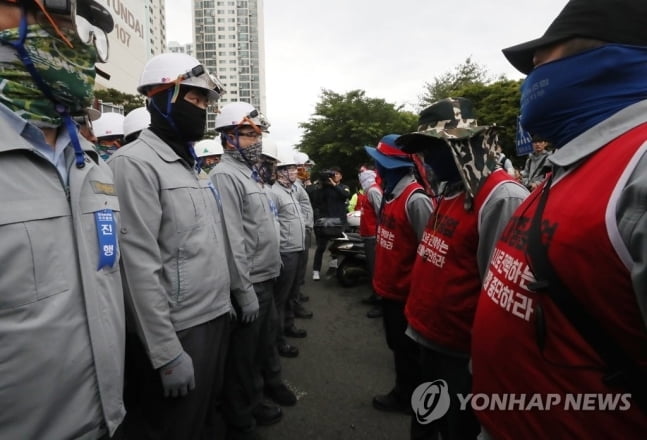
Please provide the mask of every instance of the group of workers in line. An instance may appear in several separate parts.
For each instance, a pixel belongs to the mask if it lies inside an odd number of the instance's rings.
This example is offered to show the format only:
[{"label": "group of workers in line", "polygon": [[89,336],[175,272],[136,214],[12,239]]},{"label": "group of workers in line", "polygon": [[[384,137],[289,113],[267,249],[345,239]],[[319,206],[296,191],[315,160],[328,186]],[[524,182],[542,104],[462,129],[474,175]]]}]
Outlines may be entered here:
[{"label": "group of workers in line", "polygon": [[[226,91],[197,59],[185,54],[160,54],[146,62],[137,91],[145,97],[149,123],[115,151],[112,130],[98,133],[104,142],[99,148],[79,133],[89,118],[97,63],[108,60],[107,34],[115,27],[109,11],[96,0],[61,2],[2,0],[0,4],[0,121],[3,137],[0,147],[0,267],[0,378],[0,438],[258,439],[257,426],[281,420],[281,405],[294,405],[297,400],[282,378],[281,357],[299,353],[284,337],[305,337],[288,315],[301,303],[310,216],[295,159],[262,140],[270,124],[251,104],[236,102],[223,106],[215,122],[222,151],[220,162],[205,173],[203,156],[194,148],[204,136],[207,110]],[[365,151],[375,162],[375,173],[360,174],[367,190],[378,185],[383,195],[375,212],[373,289],[380,297],[387,344],[393,353],[396,380],[391,391],[372,398],[375,409],[411,413],[411,439],[524,438],[640,438],[647,428],[647,204],[647,38],[644,29],[647,5],[631,0],[570,0],[541,38],[503,50],[507,60],[528,76],[523,84],[520,123],[527,132],[550,141],[555,150],[546,159],[552,171],[528,193],[496,160],[497,127],[478,125],[469,99],[448,97],[421,111],[416,133],[388,135]],[[441,184],[431,194],[427,174],[430,169]]]}]

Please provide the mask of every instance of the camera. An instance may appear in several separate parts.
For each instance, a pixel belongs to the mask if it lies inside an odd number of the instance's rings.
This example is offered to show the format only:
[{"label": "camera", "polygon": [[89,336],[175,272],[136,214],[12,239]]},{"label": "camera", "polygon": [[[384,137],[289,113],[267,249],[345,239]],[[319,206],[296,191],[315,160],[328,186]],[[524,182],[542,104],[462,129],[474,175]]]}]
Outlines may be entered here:
[{"label": "camera", "polygon": [[324,184],[329,184],[329,179],[334,178],[335,174],[334,170],[326,169],[322,170],[319,174],[319,180]]}]

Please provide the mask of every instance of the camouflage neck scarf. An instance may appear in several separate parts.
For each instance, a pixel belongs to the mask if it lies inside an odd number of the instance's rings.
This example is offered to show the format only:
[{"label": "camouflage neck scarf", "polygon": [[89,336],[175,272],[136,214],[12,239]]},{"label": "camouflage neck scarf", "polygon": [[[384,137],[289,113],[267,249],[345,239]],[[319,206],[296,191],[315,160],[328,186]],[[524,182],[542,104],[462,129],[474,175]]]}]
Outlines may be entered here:
[{"label": "camouflage neck scarf", "polygon": [[256,164],[261,158],[262,144],[260,141],[240,150],[238,149],[226,149],[224,153],[231,155],[231,157],[240,162],[247,164]]},{"label": "camouflage neck scarf", "polygon": [[[94,48],[83,44],[73,32],[69,36],[75,48],[70,48],[61,40],[52,36],[39,25],[29,25],[24,45],[35,67],[59,104],[67,106],[71,115],[80,115],[92,104],[95,73],[96,52]],[[59,127],[62,123],[62,119],[56,111],[55,106],[39,88],[17,55],[15,49],[6,43],[19,40],[19,28],[0,30],[0,102],[8,107],[19,116],[41,127]]]},{"label": "camouflage neck scarf", "polygon": [[297,176],[297,170],[295,169],[291,170],[286,168],[282,168],[277,170],[277,181],[283,186],[290,189],[296,180]]}]

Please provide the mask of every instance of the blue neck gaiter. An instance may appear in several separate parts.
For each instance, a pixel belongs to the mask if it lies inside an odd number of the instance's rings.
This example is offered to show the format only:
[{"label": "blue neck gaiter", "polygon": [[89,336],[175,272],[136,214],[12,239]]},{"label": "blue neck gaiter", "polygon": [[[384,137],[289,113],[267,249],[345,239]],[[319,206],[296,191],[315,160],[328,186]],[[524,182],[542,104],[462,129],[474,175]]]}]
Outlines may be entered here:
[{"label": "blue neck gaiter", "polygon": [[523,128],[533,135],[538,135],[552,142],[558,149],[580,134],[617,112],[630,105],[647,98],[647,47],[610,44],[538,66],[528,76],[521,87],[521,113],[520,122]]},{"label": "blue neck gaiter", "polygon": [[408,167],[396,168],[390,169],[383,166],[376,162],[376,168],[380,177],[381,177],[383,185],[383,191],[385,195],[390,195],[397,184],[403,177],[411,172],[412,167]]}]

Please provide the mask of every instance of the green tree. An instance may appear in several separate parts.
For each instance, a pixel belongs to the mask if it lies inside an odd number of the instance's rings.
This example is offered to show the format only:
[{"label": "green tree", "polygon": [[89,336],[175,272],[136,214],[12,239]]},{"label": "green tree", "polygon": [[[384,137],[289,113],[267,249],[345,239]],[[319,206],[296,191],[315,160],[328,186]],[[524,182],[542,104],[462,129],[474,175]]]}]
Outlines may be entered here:
[{"label": "green tree", "polygon": [[105,102],[109,102],[118,105],[123,105],[125,114],[136,108],[144,106],[145,100],[143,96],[124,93],[112,88],[108,88],[94,91],[95,99]]},{"label": "green tree", "polygon": [[420,97],[420,106],[423,108],[440,99],[452,96],[456,96],[455,91],[464,87],[475,84],[480,85],[487,84],[490,80],[487,70],[482,66],[474,62],[468,57],[463,64],[456,66],[453,71],[448,72],[436,77],[430,82],[425,83],[423,93]]},{"label": "green tree", "polygon": [[440,99],[451,97],[464,97],[469,99],[473,102],[479,124],[484,125],[498,125],[502,127],[499,135],[500,143],[506,156],[511,159],[515,167],[521,167],[526,157],[517,157],[515,147],[516,122],[519,111],[520,91],[521,80],[511,80],[502,75],[494,80],[484,67],[473,62],[469,57],[465,62],[457,66],[451,71],[436,77],[430,82],[425,84],[425,89],[420,99],[420,106],[423,108]]},{"label": "green tree", "polygon": [[403,110],[399,107],[382,99],[366,97],[364,90],[353,90],[343,95],[323,88],[319,102],[315,105],[315,111],[308,121],[299,124],[304,131],[302,140],[295,148],[308,154],[316,163],[315,172],[333,166],[340,166],[347,182],[355,178],[359,165],[372,161],[363,148],[365,145],[375,146],[384,135],[392,133],[404,133],[415,131],[417,124],[417,115]]}]

